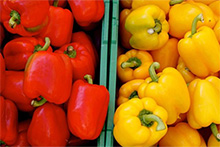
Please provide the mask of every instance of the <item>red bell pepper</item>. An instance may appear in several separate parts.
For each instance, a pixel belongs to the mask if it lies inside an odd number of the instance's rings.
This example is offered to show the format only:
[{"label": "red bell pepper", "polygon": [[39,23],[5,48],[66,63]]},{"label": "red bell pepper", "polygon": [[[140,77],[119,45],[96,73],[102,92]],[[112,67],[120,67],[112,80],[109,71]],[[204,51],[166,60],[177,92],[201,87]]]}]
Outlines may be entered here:
[{"label": "red bell pepper", "polygon": [[50,6],[49,13],[49,20],[48,24],[42,31],[39,35],[41,37],[46,38],[44,37],[49,37],[51,41],[51,45],[58,47],[60,47],[65,44],[70,43],[72,35],[73,25],[74,21],[73,16],[70,10],[59,7]]},{"label": "red bell pepper", "polygon": [[[42,101],[37,101],[33,100],[32,103],[33,107],[39,106],[43,104],[47,101],[57,104],[61,104],[67,101],[69,97],[71,92],[72,82],[72,67],[71,62],[68,56],[64,54],[44,51],[38,51],[31,55],[29,58],[25,68],[24,87],[24,92],[26,96],[32,99],[34,99],[38,97],[44,97],[40,100]],[[45,38],[45,39],[47,43],[50,41],[49,38]]]},{"label": "red bell pepper", "polygon": [[105,9],[104,2],[103,0],[68,0],[68,2],[71,8],[73,14],[78,25],[83,27],[87,27],[95,23],[99,22],[102,18],[104,14]]},{"label": "red bell pepper", "polygon": [[9,70],[22,70],[24,69],[28,59],[34,52],[42,50],[46,50],[52,52],[52,49],[48,43],[45,44],[43,40],[41,38],[29,37],[20,37],[10,41],[4,46],[3,53],[5,60],[6,68]]},{"label": "red bell pepper", "polygon": [[17,108],[21,111],[27,111],[25,112],[33,111],[34,109],[34,108],[31,104],[31,99],[26,96],[23,91],[23,87],[24,73],[23,71],[6,71],[6,75],[5,80],[6,80],[5,84],[5,88],[3,92],[2,91],[2,95],[6,98],[11,100],[16,104]]},{"label": "red bell pepper", "polygon": [[95,66],[95,68],[96,68],[99,61],[99,59],[97,51],[94,44],[93,43],[91,37],[89,35],[82,31],[78,32],[74,32],[72,35],[72,42],[76,42],[84,45],[88,50],[92,58],[93,62]]},{"label": "red bell pepper", "polygon": [[69,128],[72,134],[78,137],[83,140],[93,140],[97,138],[100,134],[104,125],[105,120],[108,108],[109,100],[109,93],[107,89],[103,85],[99,85],[93,84],[92,79],[90,75],[86,75],[85,77],[88,81],[88,83],[82,80],[78,80],[74,82],[71,95],[69,100],[67,112],[67,117]]},{"label": "red bell pepper", "polygon": [[5,87],[5,64],[4,57],[3,59],[1,52],[0,54],[0,94],[1,94]]},{"label": "red bell pepper", "polygon": [[18,134],[19,132],[16,142],[11,146],[15,147],[28,146],[30,146],[29,142],[28,144],[27,135],[27,131],[31,121],[30,119],[26,120],[21,122],[19,122],[18,127]]},{"label": "red bell pepper", "polygon": [[95,70],[91,55],[90,54],[86,47],[83,44],[77,43],[76,42],[74,43],[67,44],[63,46],[59,49],[54,52],[60,53],[64,53],[68,55],[71,61],[72,65],[72,75],[73,81],[80,79],[84,79],[84,75],[89,74],[91,74],[94,78],[95,74]]},{"label": "red bell pepper", "polygon": [[66,7],[67,3],[67,0],[49,0],[50,5],[55,6],[62,7],[62,8]]},{"label": "red bell pepper", "polygon": [[0,25],[0,48],[2,45],[2,43],[4,39],[5,36],[4,32],[5,34],[4,29],[2,25],[1,23]]},{"label": "red bell pepper", "polygon": [[47,25],[48,21],[49,5],[49,1],[27,0],[1,0],[0,3],[1,12],[0,15],[0,21],[3,22],[4,27],[11,33],[16,34],[18,34],[22,36],[32,36],[40,33],[41,29]]},{"label": "red bell pepper", "polygon": [[71,135],[68,141],[67,146],[84,146],[88,145],[86,146],[90,145],[91,147],[91,144],[88,144],[92,142],[88,140],[81,140],[81,139],[77,137],[72,135],[72,137]]},{"label": "red bell pepper", "polygon": [[18,113],[17,109],[15,105],[11,100],[5,99],[1,96],[0,97],[0,132],[0,140],[1,144],[12,145],[16,141],[18,134]]},{"label": "red bell pepper", "polygon": [[70,136],[67,123],[66,115],[63,109],[56,105],[51,103],[47,103],[42,106],[38,107],[35,111],[33,115],[32,120],[28,129],[27,134],[28,142],[33,146],[65,146]]}]

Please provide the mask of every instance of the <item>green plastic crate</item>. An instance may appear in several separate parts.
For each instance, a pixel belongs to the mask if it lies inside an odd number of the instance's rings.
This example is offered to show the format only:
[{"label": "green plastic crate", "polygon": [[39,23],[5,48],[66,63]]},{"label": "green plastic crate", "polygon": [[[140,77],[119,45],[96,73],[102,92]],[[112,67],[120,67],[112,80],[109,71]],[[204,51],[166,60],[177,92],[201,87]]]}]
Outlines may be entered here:
[{"label": "green plastic crate", "polygon": [[[104,0],[105,6],[105,13],[103,17],[102,23],[101,38],[101,43],[100,60],[100,69],[99,84],[107,87],[107,76],[108,54],[108,47],[109,29],[109,18],[110,4],[110,0]],[[106,126],[104,126],[102,131],[98,139],[97,140],[97,145],[98,147],[102,147],[105,146],[105,132]]]},{"label": "green plastic crate", "polygon": [[106,132],[105,146],[107,147],[111,147],[114,146],[113,127],[113,120],[115,109],[115,103],[116,89],[117,71],[117,60],[118,42],[118,35],[119,17],[119,0],[112,0],[112,7],[111,11],[112,15],[111,20],[111,32],[110,49],[109,54],[110,52],[109,65],[109,74],[108,85],[108,89],[110,93],[110,99],[108,113],[107,117]]}]

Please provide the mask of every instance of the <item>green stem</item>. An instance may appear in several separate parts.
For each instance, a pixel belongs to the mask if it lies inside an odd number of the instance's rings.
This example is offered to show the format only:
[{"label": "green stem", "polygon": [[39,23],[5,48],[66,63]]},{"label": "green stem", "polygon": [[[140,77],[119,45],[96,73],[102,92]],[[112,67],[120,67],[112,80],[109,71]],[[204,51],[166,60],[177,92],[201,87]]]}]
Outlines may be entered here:
[{"label": "green stem", "polygon": [[50,44],[50,40],[49,37],[45,37],[45,43],[43,47],[40,45],[36,45],[34,51],[35,52],[41,51],[45,51],[49,48]]},{"label": "green stem", "polygon": [[170,0],[170,4],[169,2],[170,6],[174,6],[173,5],[182,3],[184,0]]},{"label": "green stem", "polygon": [[31,101],[31,105],[34,107],[38,107],[43,105],[43,104],[47,102],[47,100],[41,96],[40,95],[41,99],[40,101],[34,100]]},{"label": "green stem", "polygon": [[68,50],[63,52],[71,58],[75,58],[76,56],[76,50],[74,50],[73,46],[68,46],[67,49]]},{"label": "green stem", "polygon": [[220,142],[220,133],[218,131],[217,127],[215,123],[212,123],[210,126],[212,132],[217,141]]},{"label": "green stem", "polygon": [[10,12],[10,16],[11,18],[9,20],[9,25],[11,28],[15,28],[16,25],[20,24],[20,15],[17,11],[13,10]]},{"label": "green stem", "polygon": [[151,28],[146,31],[150,34],[156,33],[155,32],[159,34],[160,34],[160,33],[162,30],[162,26],[161,22],[157,19],[155,19],[155,24],[154,28]]},{"label": "green stem", "polygon": [[128,99],[137,98],[139,98],[138,95],[137,91],[136,90],[132,92]]},{"label": "green stem", "polygon": [[0,145],[6,145],[6,143],[4,141],[0,140]]},{"label": "green stem", "polygon": [[59,0],[54,0],[53,6],[56,7],[58,6]]},{"label": "green stem", "polygon": [[164,130],[166,127],[161,118],[156,115],[152,114],[145,114],[147,115],[142,115],[143,118],[141,119],[146,123],[157,122],[156,132],[157,131]]},{"label": "green stem", "polygon": [[123,68],[130,68],[135,69],[139,67],[139,65],[140,67],[142,63],[141,60],[136,57],[132,57],[127,60],[128,61],[122,62],[121,67],[121,68],[125,69]]},{"label": "green stem", "polygon": [[152,82],[158,82],[159,77],[157,75],[155,70],[160,68],[160,64],[158,62],[154,62],[150,65],[149,70],[149,74],[152,80]]},{"label": "green stem", "polygon": [[204,22],[203,14],[202,13],[198,15],[194,18],[194,19],[192,23],[191,34],[189,37],[191,38],[197,31],[196,27],[197,29],[197,25],[198,21]]},{"label": "green stem", "polygon": [[93,84],[92,76],[88,74],[87,73],[84,77],[84,79],[86,79],[87,80],[89,84]]}]

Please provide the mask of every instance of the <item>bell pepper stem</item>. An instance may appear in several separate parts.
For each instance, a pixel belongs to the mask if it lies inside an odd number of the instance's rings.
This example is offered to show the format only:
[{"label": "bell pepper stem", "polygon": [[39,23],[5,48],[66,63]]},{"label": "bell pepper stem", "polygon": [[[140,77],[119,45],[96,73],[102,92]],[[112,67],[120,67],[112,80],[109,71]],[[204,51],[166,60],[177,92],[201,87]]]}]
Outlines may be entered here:
[{"label": "bell pepper stem", "polygon": [[49,37],[45,37],[45,43],[43,47],[40,45],[36,45],[34,51],[35,52],[41,51],[45,51],[49,48],[50,44],[50,40]]},{"label": "bell pepper stem", "polygon": [[201,13],[195,17],[192,23],[191,34],[189,37],[192,38],[192,37],[197,31],[196,27],[197,29],[197,25],[198,21],[204,22],[203,14]]},{"label": "bell pepper stem", "polygon": [[182,3],[184,0],[170,0],[170,4],[169,2],[170,6],[174,6],[173,5]]},{"label": "bell pepper stem", "polygon": [[139,98],[138,95],[137,91],[136,90],[132,92],[128,99],[137,98]]},{"label": "bell pepper stem", "polygon": [[59,2],[59,0],[54,0],[53,5],[55,7],[57,7]]},{"label": "bell pepper stem", "polygon": [[210,126],[212,132],[214,136],[217,140],[218,141],[220,141],[220,133],[218,131],[217,127],[215,123],[212,123]]},{"label": "bell pepper stem", "polygon": [[157,122],[156,132],[157,131],[163,130],[167,127],[163,124],[165,123],[161,120],[161,118],[156,115],[152,114],[145,114],[147,115],[143,115],[143,121],[148,122],[146,123],[151,122]]},{"label": "bell pepper stem", "polygon": [[47,102],[47,100],[41,96],[40,95],[41,99],[40,101],[34,100],[31,101],[31,105],[34,107],[38,107],[43,105],[43,104]]},{"label": "bell pepper stem", "polygon": [[127,60],[128,61],[122,62],[121,67],[121,68],[125,69],[126,68],[131,68],[135,69],[139,67],[139,65],[140,67],[142,63],[140,59],[136,57],[132,57]]},{"label": "bell pepper stem", "polygon": [[15,28],[16,26],[16,25],[20,24],[20,15],[17,11],[13,10],[10,12],[10,16],[11,18],[9,20],[9,25],[11,28]]},{"label": "bell pepper stem", "polygon": [[149,74],[152,80],[152,82],[158,82],[158,78],[159,78],[157,75],[155,70],[160,68],[160,64],[158,62],[154,62],[150,65],[149,70]]},{"label": "bell pepper stem", "polygon": [[86,79],[87,80],[89,84],[93,84],[92,76],[88,74],[87,73],[84,77],[84,79]]},{"label": "bell pepper stem", "polygon": [[0,145],[6,145],[6,143],[4,141],[0,140]]},{"label": "bell pepper stem", "polygon": [[155,33],[155,32],[159,34],[160,34],[160,33],[162,29],[162,25],[159,20],[155,19],[155,27],[153,28],[149,28],[147,31],[150,35]]},{"label": "bell pepper stem", "polygon": [[71,58],[75,58],[76,56],[76,50],[74,50],[73,46],[68,46],[67,49],[68,50],[63,52],[66,54]]}]

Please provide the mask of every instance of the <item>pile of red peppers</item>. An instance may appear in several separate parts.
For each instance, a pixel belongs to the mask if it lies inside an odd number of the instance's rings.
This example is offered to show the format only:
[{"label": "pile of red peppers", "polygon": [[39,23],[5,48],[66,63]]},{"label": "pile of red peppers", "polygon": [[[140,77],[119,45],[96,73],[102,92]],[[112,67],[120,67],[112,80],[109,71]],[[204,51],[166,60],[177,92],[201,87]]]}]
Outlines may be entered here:
[{"label": "pile of red peppers", "polygon": [[13,146],[56,146],[81,145],[89,140],[94,140],[98,138],[102,130],[106,118],[109,101],[109,93],[105,86],[95,84],[98,78],[99,52],[91,36],[96,31],[100,28],[101,21],[103,17],[105,9],[103,0],[45,0],[41,1],[37,0],[1,0],[0,5],[0,73],[0,145]]}]

